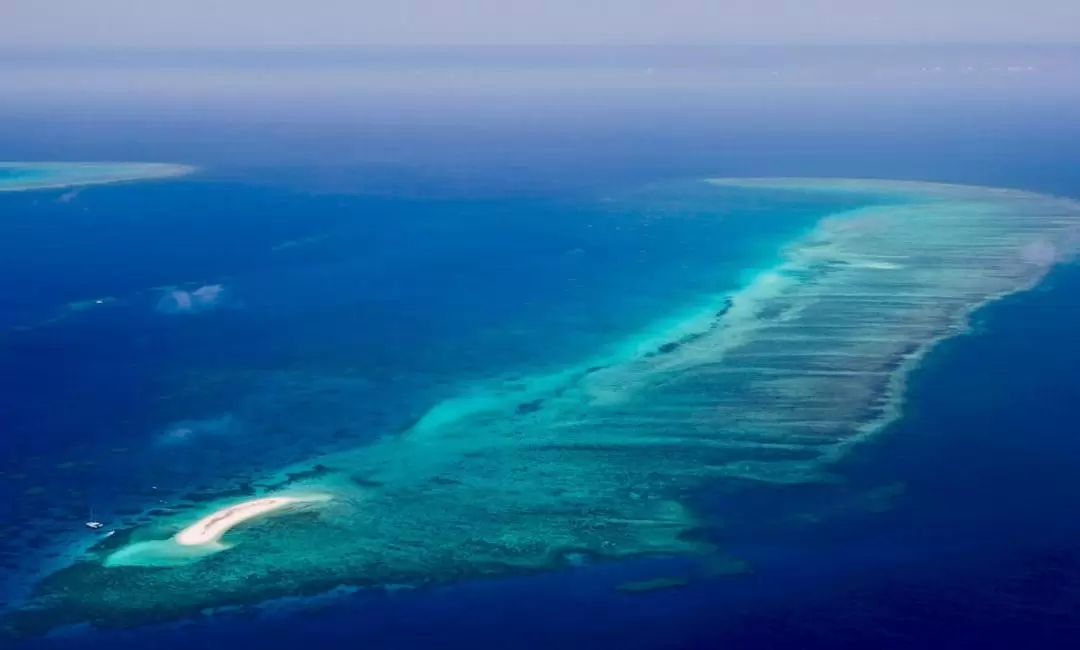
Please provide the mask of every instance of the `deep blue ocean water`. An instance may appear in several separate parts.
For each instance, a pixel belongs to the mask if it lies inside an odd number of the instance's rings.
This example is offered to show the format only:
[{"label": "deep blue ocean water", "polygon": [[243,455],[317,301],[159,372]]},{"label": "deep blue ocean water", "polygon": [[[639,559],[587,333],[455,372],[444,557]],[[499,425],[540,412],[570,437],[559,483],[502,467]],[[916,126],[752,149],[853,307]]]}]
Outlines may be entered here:
[{"label": "deep blue ocean water", "polygon": [[[407,425],[432,404],[471,381],[578,361],[738,283],[782,241],[842,204],[732,202],[712,207],[694,199],[694,178],[723,175],[787,174],[902,177],[1010,186],[1080,197],[1080,166],[1060,146],[1079,139],[1064,127],[1020,122],[991,136],[961,130],[958,121],[843,140],[809,129],[788,137],[743,138],[699,124],[703,139],[690,143],[686,125],[613,140],[603,158],[601,138],[579,144],[589,165],[526,132],[505,136],[517,146],[518,165],[507,166],[501,152],[474,151],[467,171],[448,163],[446,150],[416,153],[390,170],[332,156],[316,165],[255,164],[191,154],[188,143],[161,144],[161,159],[205,165],[204,173],[178,181],[90,188],[61,201],[62,191],[0,194],[0,361],[1,516],[8,522],[28,518],[37,498],[66,493],[77,506],[52,513],[46,532],[79,532],[89,507],[106,514],[152,500],[148,486],[173,494],[212,484],[258,442],[265,467],[336,444],[352,444]],[[705,492],[697,500],[725,513],[724,547],[753,564],[754,573],[640,595],[617,594],[616,583],[677,572],[685,560],[643,560],[520,579],[463,584],[417,593],[354,594],[305,612],[239,620],[216,619],[181,628],[81,635],[26,646],[180,648],[189,644],[398,648],[577,647],[680,648],[734,647],[837,648],[1073,647],[1080,634],[1080,528],[1074,405],[1078,398],[1080,268],[1065,266],[1036,291],[989,306],[977,315],[973,334],[943,343],[914,375],[905,419],[845,460],[837,486],[763,487],[723,499]],[[124,145],[91,141],[51,145],[7,135],[9,151],[105,158],[125,153]],[[194,313],[174,313],[168,295],[221,284],[220,302]],[[169,437],[179,427],[193,432],[179,441]]]}]

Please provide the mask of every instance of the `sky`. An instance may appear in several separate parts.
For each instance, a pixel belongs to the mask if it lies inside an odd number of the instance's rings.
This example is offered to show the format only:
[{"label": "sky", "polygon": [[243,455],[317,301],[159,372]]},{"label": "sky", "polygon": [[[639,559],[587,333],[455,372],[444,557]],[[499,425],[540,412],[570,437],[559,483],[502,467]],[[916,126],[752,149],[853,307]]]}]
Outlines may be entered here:
[{"label": "sky", "polygon": [[985,42],[1030,43],[1080,43],[1080,0],[0,0],[0,50],[37,50],[127,48],[260,49],[320,46],[378,45],[653,44],[962,43]]}]

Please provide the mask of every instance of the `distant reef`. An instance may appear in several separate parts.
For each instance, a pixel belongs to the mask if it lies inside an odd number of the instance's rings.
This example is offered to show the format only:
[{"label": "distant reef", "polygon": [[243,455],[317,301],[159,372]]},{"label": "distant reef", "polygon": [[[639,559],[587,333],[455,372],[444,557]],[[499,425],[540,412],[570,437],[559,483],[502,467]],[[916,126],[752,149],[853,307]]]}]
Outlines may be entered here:
[{"label": "distant reef", "polygon": [[[720,481],[793,484],[826,480],[832,464],[854,445],[901,417],[906,377],[936,342],[965,332],[971,311],[995,299],[1035,286],[1054,265],[1074,258],[1080,246],[1080,202],[1020,191],[913,182],[818,179],[711,180],[721,198],[730,188],[765,193],[814,193],[858,198],[861,207],[826,216],[809,232],[786,245],[777,264],[701,311],[711,315],[689,335],[685,323],[649,342],[547,374],[494,383],[483,391],[442,402],[407,430],[349,450],[307,459],[272,475],[245,477],[259,497],[307,489],[331,496],[319,509],[245,524],[224,537],[230,549],[187,564],[163,567],[105,566],[116,546],[168,538],[205,515],[239,500],[232,496],[128,527],[112,540],[38,582],[32,598],[1,620],[9,634],[24,635],[82,622],[114,627],[175,620],[204,610],[350,586],[425,585],[573,567],[575,558],[612,559],[646,555],[713,554],[689,496]],[[675,586],[680,579],[624,584],[628,592]]]},{"label": "distant reef", "polygon": [[185,175],[194,172],[195,168],[185,165],[161,163],[52,162],[41,163],[0,162],[0,192],[57,189],[90,185],[165,178]]}]

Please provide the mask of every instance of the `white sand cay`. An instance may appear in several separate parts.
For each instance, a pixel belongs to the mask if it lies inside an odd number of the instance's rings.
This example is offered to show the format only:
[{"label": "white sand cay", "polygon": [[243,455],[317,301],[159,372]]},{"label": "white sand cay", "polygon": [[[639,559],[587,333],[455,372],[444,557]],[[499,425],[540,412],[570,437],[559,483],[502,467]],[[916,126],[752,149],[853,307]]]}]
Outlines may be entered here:
[{"label": "white sand cay", "polygon": [[124,547],[111,554],[105,561],[105,566],[174,566],[190,562],[231,547],[221,542],[222,537],[232,529],[245,522],[265,515],[282,514],[294,510],[296,506],[325,502],[332,498],[326,494],[265,497],[246,501],[217,510],[183,529],[170,539],[135,542]]},{"label": "white sand cay", "polygon": [[270,497],[252,500],[214,512],[178,533],[173,539],[178,544],[185,546],[207,545],[217,543],[225,533],[237,525],[253,518],[280,510],[288,506],[327,500],[329,497],[322,495],[307,497]]}]

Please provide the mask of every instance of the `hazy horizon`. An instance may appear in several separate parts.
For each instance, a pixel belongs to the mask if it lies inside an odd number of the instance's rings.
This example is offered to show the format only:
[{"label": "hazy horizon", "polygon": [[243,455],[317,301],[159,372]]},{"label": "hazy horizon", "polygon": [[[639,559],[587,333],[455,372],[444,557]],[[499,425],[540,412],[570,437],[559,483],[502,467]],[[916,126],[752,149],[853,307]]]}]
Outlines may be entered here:
[{"label": "hazy horizon", "polygon": [[99,0],[90,4],[79,0],[7,0],[0,14],[0,42],[12,49],[80,48],[106,45],[112,47],[292,47],[313,45],[556,44],[725,43],[729,44],[890,43],[1051,42],[1080,43],[1080,4],[1072,0],[956,0],[880,0],[871,4],[858,0],[730,0],[720,3],[707,0],[552,0],[537,2],[514,0],[400,0],[394,3],[355,2],[347,0],[236,0],[227,3],[199,0],[146,3],[135,0]]},{"label": "hazy horizon", "polygon": [[0,77],[10,102],[74,96],[183,99],[212,96],[287,97],[345,97],[387,93],[438,93],[453,97],[471,93],[598,92],[623,90],[713,93],[752,90],[828,90],[861,89],[888,91],[932,89],[950,92],[967,89],[1025,90],[1035,88],[1069,96],[1080,90],[1080,45],[952,45],[892,45],[644,45],[539,46],[529,45],[311,47],[298,49],[112,49],[21,52],[0,49]]}]

